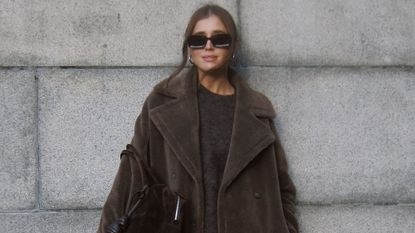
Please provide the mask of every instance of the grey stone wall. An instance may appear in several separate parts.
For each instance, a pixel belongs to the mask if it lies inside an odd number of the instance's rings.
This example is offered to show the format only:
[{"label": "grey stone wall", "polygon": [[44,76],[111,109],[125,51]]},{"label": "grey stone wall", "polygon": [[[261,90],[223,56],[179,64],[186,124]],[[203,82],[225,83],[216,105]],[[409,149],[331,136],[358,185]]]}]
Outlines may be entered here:
[{"label": "grey stone wall", "polygon": [[[298,214],[302,233],[357,232],[415,232],[415,104],[415,1],[325,0],[300,0],[226,1],[216,1],[228,9],[236,19],[242,38],[239,68],[250,85],[267,95],[277,110],[276,125],[286,151],[291,173],[298,190]],[[191,12],[207,1],[114,1],[76,0],[72,1],[0,0],[0,149],[0,216],[1,232],[95,232],[101,209],[117,169],[120,153],[132,136],[133,125],[145,98],[157,82],[167,76],[179,62],[182,35]]]}]

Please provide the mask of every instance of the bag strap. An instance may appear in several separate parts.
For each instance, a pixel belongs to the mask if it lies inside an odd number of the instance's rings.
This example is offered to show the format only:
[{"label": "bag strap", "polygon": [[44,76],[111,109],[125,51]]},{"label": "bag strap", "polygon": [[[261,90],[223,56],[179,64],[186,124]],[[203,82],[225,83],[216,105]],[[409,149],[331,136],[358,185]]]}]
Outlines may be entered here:
[{"label": "bag strap", "polygon": [[158,184],[159,182],[159,181],[152,170],[149,166],[144,160],[141,156],[136,150],[133,145],[129,144],[126,145],[127,149],[122,151],[121,156],[124,154],[129,154],[133,153],[137,157],[140,164],[144,169],[152,180],[153,182],[151,183],[155,184]]},{"label": "bag strap", "polygon": [[124,233],[128,228],[130,223],[131,217],[133,217],[135,210],[141,206],[143,202],[149,191],[149,185],[154,184],[158,184],[158,180],[151,169],[143,159],[140,155],[131,144],[127,144],[126,149],[121,152],[120,159],[124,155],[134,156],[137,158],[138,162],[148,175],[150,180],[149,184],[145,184],[142,189],[137,192],[129,198],[128,203],[127,212],[113,223],[106,228],[106,233]]},{"label": "bag strap", "polygon": [[[135,156],[140,164],[140,165],[145,171],[148,175],[151,180],[148,184],[144,184],[141,190],[135,193],[128,202],[128,206],[127,210],[125,214],[119,218],[112,224],[107,227],[106,233],[122,233],[126,232],[130,224],[131,218],[134,218],[134,212],[146,201],[146,197],[149,193],[150,187],[153,184],[160,184],[157,178],[151,168],[136,150],[133,145],[127,143],[126,149],[122,151],[120,156],[126,155]],[[177,193],[176,205],[174,215],[173,223],[179,223],[179,219],[182,214],[181,210],[185,200],[183,199]]]},{"label": "bag strap", "polygon": [[135,194],[138,195],[137,199],[133,206],[128,212],[127,214],[122,216],[119,218],[113,223],[108,226],[106,230],[106,233],[122,233],[126,232],[130,224],[131,218],[133,215],[136,209],[140,207],[142,204],[144,199],[148,193],[149,186],[145,185],[142,190],[141,190]]}]

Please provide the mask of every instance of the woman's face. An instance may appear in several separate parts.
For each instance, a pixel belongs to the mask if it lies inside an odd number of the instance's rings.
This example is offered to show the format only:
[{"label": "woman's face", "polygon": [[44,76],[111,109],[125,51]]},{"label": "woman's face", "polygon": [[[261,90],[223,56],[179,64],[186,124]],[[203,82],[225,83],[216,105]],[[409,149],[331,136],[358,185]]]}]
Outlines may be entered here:
[{"label": "woman's face", "polygon": [[[229,59],[229,48],[215,48],[209,39],[204,49],[190,49],[189,47],[189,52],[192,58],[192,62],[198,67],[199,71],[206,73],[219,70],[219,69],[227,67]],[[228,32],[220,18],[215,15],[212,15],[207,18],[202,19],[197,22],[193,30],[192,35],[201,35],[205,36],[209,38],[213,35],[220,34],[227,34]]]}]

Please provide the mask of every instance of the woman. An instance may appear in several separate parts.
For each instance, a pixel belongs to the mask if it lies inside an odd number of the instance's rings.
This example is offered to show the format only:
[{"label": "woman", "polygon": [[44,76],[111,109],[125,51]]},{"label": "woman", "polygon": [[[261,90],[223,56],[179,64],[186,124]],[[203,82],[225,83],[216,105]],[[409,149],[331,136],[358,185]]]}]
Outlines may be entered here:
[{"label": "woman", "polygon": [[[158,180],[186,200],[183,212],[183,222],[181,232],[190,233],[263,233],[273,233],[298,232],[298,225],[295,216],[295,188],[288,174],[286,160],[278,140],[273,120],[275,113],[272,105],[266,96],[250,88],[230,66],[234,58],[238,43],[238,37],[236,27],[231,15],[224,9],[216,5],[209,4],[198,9],[192,16],[186,29],[183,47],[183,60],[178,69],[168,78],[156,85],[146,100],[136,122],[134,136],[131,142],[135,152],[133,156],[123,156],[116,179],[103,209],[99,232],[104,232],[106,226],[124,213],[126,200],[143,187],[148,180],[143,169],[137,162],[139,157],[149,167]],[[183,70],[188,61],[193,65],[189,70]]]}]

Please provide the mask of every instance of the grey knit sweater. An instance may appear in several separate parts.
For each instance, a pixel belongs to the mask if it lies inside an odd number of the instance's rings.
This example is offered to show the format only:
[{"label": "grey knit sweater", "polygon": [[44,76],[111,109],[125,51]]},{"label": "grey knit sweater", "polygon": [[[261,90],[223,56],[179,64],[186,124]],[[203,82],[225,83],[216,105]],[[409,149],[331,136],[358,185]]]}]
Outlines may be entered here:
[{"label": "grey knit sweater", "polygon": [[234,110],[235,106],[235,94],[231,95],[219,95],[211,92],[199,83],[198,88],[199,114],[200,120],[200,149],[202,158],[205,202],[205,222],[204,233],[217,233],[217,198],[219,185],[220,185],[228,154],[232,131]]}]

